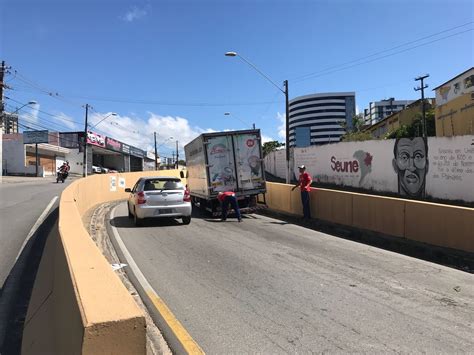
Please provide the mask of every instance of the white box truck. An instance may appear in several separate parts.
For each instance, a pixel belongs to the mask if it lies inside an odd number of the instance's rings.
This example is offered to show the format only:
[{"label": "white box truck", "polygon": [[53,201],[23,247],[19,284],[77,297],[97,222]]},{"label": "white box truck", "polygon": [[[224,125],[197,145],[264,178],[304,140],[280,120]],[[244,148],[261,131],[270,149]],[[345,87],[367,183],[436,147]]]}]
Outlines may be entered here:
[{"label": "white box truck", "polygon": [[257,195],[266,192],[265,174],[263,164],[260,129],[219,132],[202,134],[189,143],[184,147],[188,177],[187,181],[191,196],[194,204],[216,215],[221,209],[216,195],[222,191],[234,191],[242,209],[253,209],[257,207]]}]

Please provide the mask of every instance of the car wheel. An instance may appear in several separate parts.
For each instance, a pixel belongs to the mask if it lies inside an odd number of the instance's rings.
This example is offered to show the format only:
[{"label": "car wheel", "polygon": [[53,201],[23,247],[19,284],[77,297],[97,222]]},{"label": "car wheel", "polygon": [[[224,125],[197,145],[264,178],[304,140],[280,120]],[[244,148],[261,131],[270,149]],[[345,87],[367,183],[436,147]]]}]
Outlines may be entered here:
[{"label": "car wheel", "polygon": [[128,218],[130,218],[130,219],[134,217],[130,210],[130,208],[131,207],[127,206],[128,210]]},{"label": "car wheel", "polygon": [[141,227],[143,224],[143,219],[142,219],[138,217],[137,216],[136,212],[135,210],[134,219],[134,223],[136,227]]},{"label": "car wheel", "polygon": [[186,225],[190,224],[191,220],[191,216],[184,216],[186,217],[182,217],[182,221],[184,225]]}]

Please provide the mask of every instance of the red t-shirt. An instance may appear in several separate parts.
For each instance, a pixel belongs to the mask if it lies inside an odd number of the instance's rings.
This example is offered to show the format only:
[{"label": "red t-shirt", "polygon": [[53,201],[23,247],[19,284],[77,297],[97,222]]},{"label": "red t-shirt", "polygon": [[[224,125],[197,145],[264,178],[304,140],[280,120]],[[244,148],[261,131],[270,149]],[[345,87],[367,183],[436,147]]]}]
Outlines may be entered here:
[{"label": "red t-shirt", "polygon": [[311,191],[310,183],[312,179],[310,175],[307,172],[303,172],[305,173],[300,174],[299,178],[300,188],[301,191]]},{"label": "red t-shirt", "polygon": [[227,192],[219,193],[217,197],[220,202],[223,202],[226,197],[229,196],[235,196],[235,193],[231,191],[225,191]]}]

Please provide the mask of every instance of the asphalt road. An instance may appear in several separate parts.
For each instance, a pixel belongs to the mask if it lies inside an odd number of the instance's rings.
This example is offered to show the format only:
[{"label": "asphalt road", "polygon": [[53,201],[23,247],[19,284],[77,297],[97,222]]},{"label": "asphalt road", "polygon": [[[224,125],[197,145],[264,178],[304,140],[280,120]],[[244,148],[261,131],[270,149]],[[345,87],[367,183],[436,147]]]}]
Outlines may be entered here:
[{"label": "asphalt road", "polygon": [[37,220],[54,196],[59,196],[63,189],[72,181],[69,179],[63,184],[56,184],[54,177],[38,178],[12,177],[3,177],[0,186],[0,224],[1,228],[0,241],[0,286],[3,288],[4,283],[14,265],[15,259],[19,252],[29,232]]},{"label": "asphalt road", "polygon": [[471,352],[474,347],[474,275],[324,234],[263,216],[252,215],[245,218],[243,224],[231,219],[226,222],[195,217],[187,227],[177,222],[154,222],[145,227],[135,229],[127,216],[126,205],[121,203],[111,224],[116,226],[123,241],[146,278],[199,345],[209,354],[227,353],[398,352],[458,353]]}]

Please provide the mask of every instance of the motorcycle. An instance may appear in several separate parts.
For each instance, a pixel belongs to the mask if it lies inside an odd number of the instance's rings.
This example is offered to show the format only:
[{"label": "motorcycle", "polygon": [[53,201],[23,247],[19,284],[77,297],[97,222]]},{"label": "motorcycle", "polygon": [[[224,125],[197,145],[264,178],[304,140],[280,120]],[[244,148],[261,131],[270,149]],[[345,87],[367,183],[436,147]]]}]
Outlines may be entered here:
[{"label": "motorcycle", "polygon": [[66,179],[68,175],[68,174],[69,173],[65,172],[58,171],[57,176],[56,182],[59,183],[60,180],[63,184]]}]

